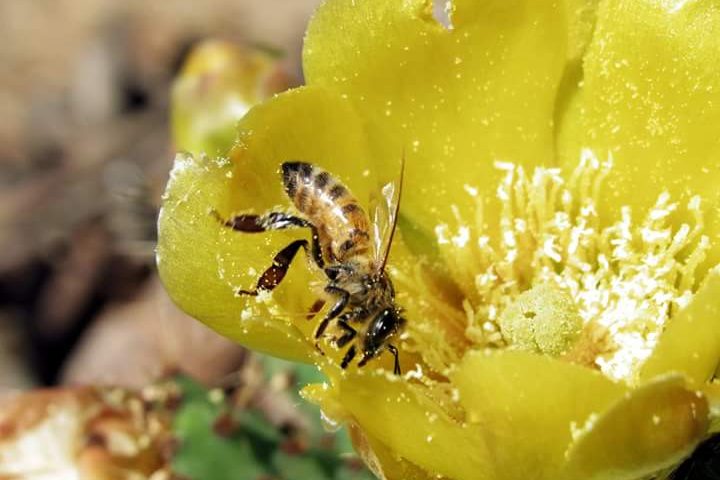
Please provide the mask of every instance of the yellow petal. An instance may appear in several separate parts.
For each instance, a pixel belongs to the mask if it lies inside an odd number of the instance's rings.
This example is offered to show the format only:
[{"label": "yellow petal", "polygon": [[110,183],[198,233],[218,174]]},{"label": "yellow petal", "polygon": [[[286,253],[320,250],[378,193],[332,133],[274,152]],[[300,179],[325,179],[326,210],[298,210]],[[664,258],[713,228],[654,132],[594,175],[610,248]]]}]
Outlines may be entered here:
[{"label": "yellow petal", "polygon": [[[366,126],[356,113],[352,103],[334,92],[315,87],[302,87],[281,94],[250,111],[238,125],[239,137],[238,143],[230,154],[237,173],[252,178],[252,183],[234,192],[234,207],[238,209],[261,209],[271,207],[281,203],[290,206],[289,200],[281,187],[279,171],[282,162],[294,160],[307,161],[326,169],[352,191],[361,202],[367,202],[378,178],[378,172],[369,170],[372,159],[368,145]],[[399,156],[397,162],[398,170],[389,176],[393,179],[399,175]]]},{"label": "yellow petal", "polygon": [[[235,232],[221,225],[210,213],[215,209],[223,219],[239,213],[263,213],[273,210],[293,211],[292,204],[283,189],[279,172],[282,161],[303,160],[324,167],[348,187],[364,206],[380,180],[375,172],[368,172],[369,155],[364,127],[349,101],[318,88],[306,87],[284,93],[251,110],[239,123],[239,139],[229,156],[208,159],[179,156],[167,189],[159,224],[158,260],[161,276],[168,291],[181,308],[223,334],[247,346],[284,357],[301,358],[315,349],[307,341],[316,323],[307,321],[306,314],[324,287],[324,276],[308,263],[301,251],[284,280],[268,299],[234,295],[238,290],[254,288],[258,278],[272,263],[273,256],[293,240],[311,237],[306,229],[250,234]],[[392,262],[398,259],[401,243],[399,239],[393,244]]]},{"label": "yellow petal", "polygon": [[262,51],[246,49],[228,42],[209,40],[201,43],[193,49],[173,85],[172,94],[172,132],[176,149],[190,152],[194,154],[225,155],[235,141],[237,121],[254,105],[289,86],[289,77],[281,70],[279,60]]},{"label": "yellow petal", "polygon": [[597,18],[597,10],[600,0],[566,0],[565,3],[568,27],[568,45],[567,54],[569,62],[574,62],[580,60],[584,54],[591,40]]},{"label": "yellow petal", "polygon": [[565,460],[564,454],[571,441],[572,428],[581,426],[592,415],[603,411],[627,391],[622,385],[616,384],[597,372],[548,357],[521,351],[500,351],[484,353],[478,352],[467,354],[452,377],[452,381],[458,387],[461,402],[469,414],[470,421],[486,432],[490,453],[502,475],[496,478],[509,479],[532,478],[554,480]]},{"label": "yellow petal", "polygon": [[[166,190],[158,223],[159,240],[157,250],[157,263],[160,276],[173,301],[190,315],[202,321],[222,334],[249,347],[288,358],[305,359],[307,349],[303,336],[289,321],[278,318],[268,312],[267,306],[252,299],[235,296],[237,289],[252,287],[258,273],[250,274],[249,268],[261,273],[268,265],[268,256],[253,254],[264,249],[265,240],[257,236],[241,236],[221,226],[209,213],[214,209],[222,209],[228,202],[230,196],[232,164],[225,160],[213,160],[180,154],[177,158]],[[276,232],[272,234],[275,241],[288,241],[288,232]]]},{"label": "yellow petal", "polygon": [[554,123],[556,139],[556,145],[564,146],[570,139],[579,138],[582,134],[580,122],[562,121],[566,118],[574,119],[578,117],[581,90],[577,87],[582,79],[582,61],[595,29],[599,0],[565,0],[565,5],[568,27],[567,61],[558,90],[555,102]]},{"label": "yellow petal", "polygon": [[421,467],[431,475],[442,475],[455,480],[493,480],[498,479],[490,449],[481,430],[464,425],[449,417],[436,402],[426,396],[421,388],[397,377],[368,371],[333,376],[332,388],[315,388],[308,397],[320,404],[325,412],[341,420],[351,420],[360,425],[366,434],[384,445],[401,458]]},{"label": "yellow petal", "polygon": [[707,399],[710,411],[710,420],[709,433],[716,433],[720,432],[720,383],[712,383],[702,386],[701,390]]},{"label": "yellow petal", "polygon": [[431,17],[432,2],[425,0],[338,0],[322,4],[309,26],[304,51],[305,74],[309,84],[325,86],[347,96],[368,123],[374,166],[378,170],[407,148],[407,185],[413,185],[404,192],[404,213],[431,231],[440,219],[451,215],[451,205],[456,205],[465,218],[474,218],[474,205],[465,189],[475,188],[492,198],[499,174],[492,163],[499,160],[528,165],[548,163],[553,159],[553,113],[556,91],[563,71],[567,38],[564,7],[561,3],[535,0],[456,1],[452,29],[447,30]]},{"label": "yellow petal", "polygon": [[568,465],[564,478],[590,480],[629,480],[636,479],[672,466],[688,455],[706,434],[708,425],[708,403],[701,394],[686,389],[681,376],[661,378],[632,391],[601,416],[586,425],[586,429],[580,436],[568,452]]},{"label": "yellow petal", "polygon": [[[378,194],[381,186],[387,182],[399,182],[400,158],[383,170],[371,170],[373,159],[368,141],[367,126],[357,114],[351,102],[330,91],[315,87],[302,87],[282,94],[252,110],[239,124],[239,141],[231,153],[235,177],[244,179],[240,189],[237,184],[227,184],[233,197],[223,213],[246,211],[263,212],[278,208],[295,211],[290,200],[283,190],[278,172],[283,162],[293,160],[307,161],[327,170],[350,190],[371,219],[370,199]],[[265,235],[266,245],[261,249],[251,253],[255,256],[261,256],[267,262],[276,251],[288,244],[287,240],[276,241]],[[308,306],[315,298],[306,284],[286,285],[284,280],[283,285],[288,294],[305,300]],[[391,263],[408,262],[408,256],[401,237],[396,236],[392,246]],[[314,280],[324,286],[328,279],[314,271]],[[247,236],[241,235],[237,241],[242,242]],[[292,237],[297,238],[298,234],[293,232]]]},{"label": "yellow petal", "polygon": [[433,478],[429,473],[404,459],[397,456],[394,452],[381,442],[369,436],[363,432],[361,428],[353,424],[349,425],[351,439],[356,450],[370,470],[381,480],[391,480],[395,479],[410,480],[430,480]]},{"label": "yellow petal", "polygon": [[[575,168],[581,147],[591,147],[601,159],[612,153],[615,166],[608,181],[612,196],[608,195],[603,203],[604,213],[615,213],[619,205],[648,208],[661,192],[667,189],[676,199],[693,192],[706,198],[707,211],[712,212],[720,202],[717,180],[720,176],[720,136],[716,133],[720,120],[720,10],[714,0],[685,1],[681,0],[610,0],[601,4],[595,32],[585,58],[581,90],[562,119],[559,152],[561,159],[568,169]],[[720,230],[720,215],[708,214],[707,232],[713,235],[712,261],[716,264],[720,257],[718,234]]]},{"label": "yellow petal", "polygon": [[711,379],[720,361],[720,290],[720,270],[714,270],[706,279],[704,284],[694,296],[690,304],[674,316],[666,328],[652,354],[642,368],[640,377],[643,382],[656,376],[673,371],[682,373],[697,385],[701,385]]}]

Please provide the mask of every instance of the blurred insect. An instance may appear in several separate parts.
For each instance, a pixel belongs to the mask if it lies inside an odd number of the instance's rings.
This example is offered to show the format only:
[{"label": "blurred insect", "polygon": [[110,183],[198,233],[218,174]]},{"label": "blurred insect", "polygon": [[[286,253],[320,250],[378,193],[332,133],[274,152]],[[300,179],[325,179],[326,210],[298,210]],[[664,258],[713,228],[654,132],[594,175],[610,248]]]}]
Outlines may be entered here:
[{"label": "blurred insect", "polygon": [[[404,167],[404,158],[398,186],[388,183],[382,190],[382,199],[376,199],[372,224],[366,214],[350,191],[329,173],[317,166],[302,162],[286,162],[282,164],[282,179],[286,193],[303,217],[281,212],[271,212],[264,215],[242,214],[227,220],[217,217],[226,226],[243,233],[253,233],[292,228],[309,228],[312,234],[312,244],[304,239],[295,240],[275,255],[272,265],[261,275],[254,290],[241,290],[239,294],[255,296],[262,291],[271,291],[281,283],[298,251],[302,248],[329,279],[324,291],[337,299],[316,328],[314,335],[316,341],[322,337],[332,320],[344,333],[333,341],[338,349],[352,343],[340,363],[344,370],[358,353],[362,354],[357,366],[362,366],[386,349],[394,355],[394,373],[400,374],[398,349],[389,342],[403,328],[405,321],[395,300],[394,288],[385,268],[397,222]],[[325,301],[319,300],[313,307],[310,319],[322,309]]]}]

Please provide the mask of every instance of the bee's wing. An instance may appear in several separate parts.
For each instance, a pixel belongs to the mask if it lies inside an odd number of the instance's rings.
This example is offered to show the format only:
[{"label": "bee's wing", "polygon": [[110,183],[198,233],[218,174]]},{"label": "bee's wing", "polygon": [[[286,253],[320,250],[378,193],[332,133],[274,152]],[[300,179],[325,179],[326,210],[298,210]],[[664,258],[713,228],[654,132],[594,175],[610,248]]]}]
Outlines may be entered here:
[{"label": "bee's wing", "polygon": [[378,190],[371,195],[370,202],[370,211],[375,251],[375,264],[379,270],[383,269],[387,261],[394,234],[396,228],[402,190],[404,171],[405,158],[403,153],[401,164],[401,169],[399,179],[386,183],[378,188]]}]

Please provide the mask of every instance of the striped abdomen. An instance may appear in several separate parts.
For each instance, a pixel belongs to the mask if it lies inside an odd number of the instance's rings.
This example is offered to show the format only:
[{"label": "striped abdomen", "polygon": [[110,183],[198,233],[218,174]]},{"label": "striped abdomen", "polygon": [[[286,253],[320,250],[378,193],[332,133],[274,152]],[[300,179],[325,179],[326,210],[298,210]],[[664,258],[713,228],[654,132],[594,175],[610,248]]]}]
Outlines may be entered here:
[{"label": "striped abdomen", "polygon": [[335,179],[326,171],[309,163],[299,162],[286,162],[282,164],[284,189],[297,208],[317,229],[320,242],[325,259],[330,262],[343,262],[357,256],[369,257],[371,250],[368,219],[365,213],[349,190]]}]

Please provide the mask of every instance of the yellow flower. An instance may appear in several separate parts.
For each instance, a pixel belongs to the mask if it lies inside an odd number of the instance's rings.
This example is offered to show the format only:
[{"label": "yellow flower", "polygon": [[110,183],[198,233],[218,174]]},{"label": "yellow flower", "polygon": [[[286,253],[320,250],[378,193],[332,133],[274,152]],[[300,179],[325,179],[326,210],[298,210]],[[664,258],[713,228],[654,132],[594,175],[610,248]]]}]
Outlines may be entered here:
[{"label": "yellow flower", "polygon": [[[329,383],[306,388],[306,396],[320,404],[329,420],[349,424],[356,446],[379,476],[390,479],[640,479],[671,469],[716,428],[718,388],[712,382],[720,357],[719,205],[720,147],[716,130],[720,122],[720,10],[712,0],[565,0],[455,0],[448,29],[433,19],[431,2],[423,0],[329,0],[319,9],[309,27],[304,48],[305,86],[282,94],[252,109],[239,123],[237,141],[223,156],[178,155],[159,219],[158,269],[171,295],[182,308],[220,332],[254,349],[320,365]],[[407,165],[398,231],[387,266],[408,322],[399,344],[404,376],[392,376],[392,356],[382,356],[363,369],[337,367],[341,353],[326,346],[327,358],[318,355],[305,315],[326,280],[306,262],[297,261],[273,294],[250,298],[235,293],[253,286],[279,250],[305,233],[288,230],[249,235],[222,227],[213,216],[291,208],[279,181],[279,165],[288,160],[306,160],[329,170],[360,199],[367,199],[380,184],[397,177],[403,150]]]}]

